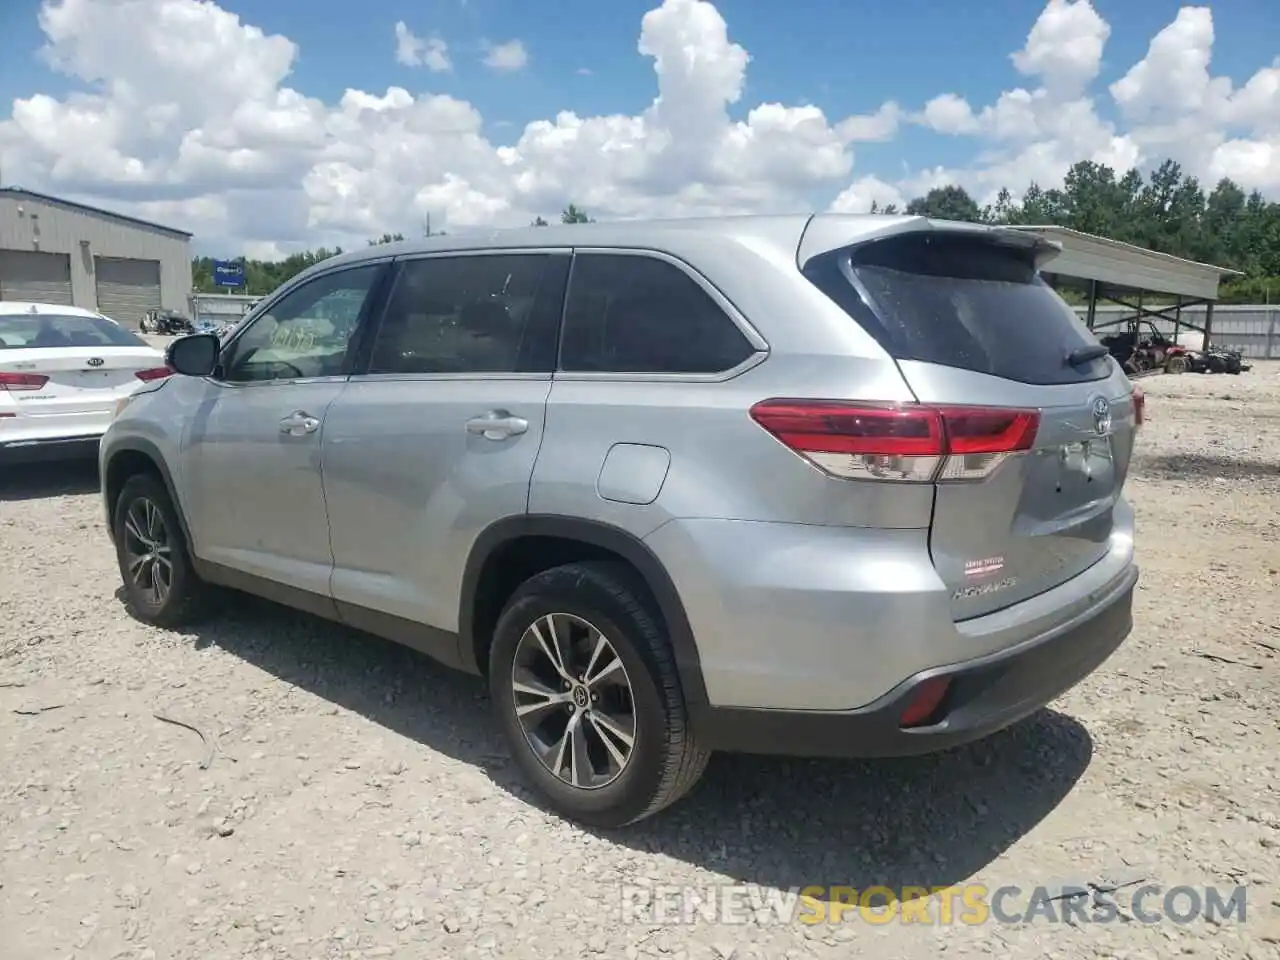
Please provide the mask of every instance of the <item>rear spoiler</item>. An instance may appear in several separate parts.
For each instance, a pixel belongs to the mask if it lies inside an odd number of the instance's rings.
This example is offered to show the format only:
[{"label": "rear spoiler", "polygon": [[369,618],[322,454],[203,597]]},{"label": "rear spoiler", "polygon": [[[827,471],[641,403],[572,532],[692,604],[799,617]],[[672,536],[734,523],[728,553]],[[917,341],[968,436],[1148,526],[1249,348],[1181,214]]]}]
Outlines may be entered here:
[{"label": "rear spoiler", "polygon": [[923,232],[943,232],[951,234],[970,234],[987,242],[1030,252],[1038,270],[1062,252],[1062,245],[1033,232],[1006,227],[938,220],[909,215],[863,215],[819,214],[810,218],[801,236],[797,252],[797,267],[803,269],[812,258],[834,251],[905,234]]}]

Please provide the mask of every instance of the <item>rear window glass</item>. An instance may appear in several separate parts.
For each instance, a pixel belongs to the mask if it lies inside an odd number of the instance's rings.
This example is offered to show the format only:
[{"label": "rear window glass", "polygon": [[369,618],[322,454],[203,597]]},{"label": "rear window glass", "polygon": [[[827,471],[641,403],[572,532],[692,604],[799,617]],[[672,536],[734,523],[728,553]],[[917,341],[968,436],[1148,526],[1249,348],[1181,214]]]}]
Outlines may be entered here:
[{"label": "rear window glass", "polygon": [[146,347],[146,341],[120,325],[104,318],[43,314],[0,314],[0,349],[34,348],[117,347]]},{"label": "rear window glass", "polygon": [[719,374],[741,364],[755,352],[750,342],[714,300],[694,279],[673,264],[642,254],[576,254],[564,317],[560,367],[567,372],[592,372],[676,374]]},{"label": "rear window glass", "polygon": [[[880,241],[817,258],[805,267],[808,278],[859,321],[896,358],[951,366],[1032,384],[1061,384],[1102,379],[1110,373],[1110,360],[1105,356],[1071,367],[1065,359],[1074,349],[1099,344],[1070,307],[1038,275],[1030,252],[975,238],[916,233]],[[859,294],[853,278],[864,288],[870,303]]]}]

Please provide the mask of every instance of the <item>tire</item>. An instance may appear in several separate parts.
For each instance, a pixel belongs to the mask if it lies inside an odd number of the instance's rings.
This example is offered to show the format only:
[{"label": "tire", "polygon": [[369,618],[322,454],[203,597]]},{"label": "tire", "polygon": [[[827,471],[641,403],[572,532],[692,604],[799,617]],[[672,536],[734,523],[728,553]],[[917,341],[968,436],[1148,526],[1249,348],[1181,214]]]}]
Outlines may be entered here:
[{"label": "tire", "polygon": [[1166,360],[1165,371],[1169,374],[1182,374],[1186,372],[1188,364],[1187,358],[1183,355],[1176,355]]},{"label": "tire", "polygon": [[[169,628],[181,626],[195,621],[206,612],[210,589],[195,572],[181,524],[167,489],[159,478],[146,473],[133,475],[125,483],[114,506],[113,529],[118,563],[129,611],[136,619],[152,625]],[[164,555],[155,550],[149,555],[169,558],[168,588],[162,593],[150,589],[158,568],[163,581],[163,563],[153,559],[143,565],[138,578],[131,573],[140,553],[149,544],[136,533],[168,551]]]},{"label": "tire", "polygon": [[[489,684],[498,723],[523,774],[556,813],[568,819],[599,828],[617,828],[651,816],[683,797],[699,780],[711,755],[693,739],[672,650],[647,589],[627,565],[609,562],[585,562],[561,566],[536,574],[515,590],[499,618],[490,657]],[[603,638],[610,649],[599,656],[589,674],[626,686],[629,696],[601,681],[594,686],[579,684],[569,690],[550,657],[550,647],[538,644],[532,630],[535,625],[549,640],[548,617],[554,616],[559,651],[577,654],[568,658],[569,674],[575,678]],[[575,721],[595,751],[588,766],[597,782],[574,785],[573,778],[589,779],[566,763],[558,765],[554,747],[559,729],[566,729]],[[610,737],[594,716],[633,733],[632,745],[624,763],[617,763],[617,753],[607,750],[608,739],[619,753],[626,745],[623,738]],[[516,692],[516,677],[554,691],[562,700]],[[517,715],[517,697],[548,706],[523,719]],[[527,732],[527,725],[545,724],[543,731]],[[611,653],[621,664],[621,671],[613,667]],[[540,756],[535,744],[550,748]],[[595,706],[585,698],[601,697]]]}]

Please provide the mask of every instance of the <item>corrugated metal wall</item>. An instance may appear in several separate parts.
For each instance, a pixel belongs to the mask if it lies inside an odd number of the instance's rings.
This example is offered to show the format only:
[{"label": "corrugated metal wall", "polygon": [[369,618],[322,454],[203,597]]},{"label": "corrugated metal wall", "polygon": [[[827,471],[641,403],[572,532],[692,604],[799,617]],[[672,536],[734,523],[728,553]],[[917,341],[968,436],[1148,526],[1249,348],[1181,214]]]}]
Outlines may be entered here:
[{"label": "corrugated metal wall", "polygon": [[73,306],[70,259],[68,255],[33,251],[0,249],[0,300],[23,301]]},{"label": "corrugated metal wall", "polygon": [[120,323],[137,328],[146,312],[161,308],[161,277],[160,262],[153,260],[125,259],[104,257],[95,257],[95,268],[98,311]]},{"label": "corrugated metal wall", "polygon": [[[1214,310],[1212,340],[1215,345],[1239,351],[1245,356],[1257,359],[1280,359],[1280,305],[1217,305]],[[1095,325],[1125,316],[1131,316],[1134,311],[1114,305],[1098,305],[1095,314]],[[1202,327],[1205,319],[1205,307],[1184,307],[1180,314],[1186,321]],[[1175,323],[1157,317],[1151,317],[1152,322],[1167,336],[1174,336]],[[1106,335],[1120,328],[1098,328],[1099,335]],[[1086,306],[1074,307],[1082,319],[1087,315]],[[1180,334],[1185,335],[1193,332],[1190,327],[1180,327]]]}]

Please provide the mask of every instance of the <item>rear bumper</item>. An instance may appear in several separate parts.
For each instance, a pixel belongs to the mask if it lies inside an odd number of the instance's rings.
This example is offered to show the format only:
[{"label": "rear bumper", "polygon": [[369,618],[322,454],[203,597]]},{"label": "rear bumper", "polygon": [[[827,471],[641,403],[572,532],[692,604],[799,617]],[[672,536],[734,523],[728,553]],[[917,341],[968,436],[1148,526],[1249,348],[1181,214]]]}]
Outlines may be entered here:
[{"label": "rear bumper", "polygon": [[0,440],[0,463],[31,463],[78,459],[96,459],[102,434],[94,433],[50,438],[25,438],[9,440]]},{"label": "rear bumper", "polygon": [[[1132,630],[1132,594],[1138,579],[1138,567],[1130,565],[1114,585],[1083,615],[1056,630],[1001,651],[950,665],[920,671],[868,706],[848,711],[792,711],[702,706],[691,708],[693,727],[702,744],[712,749],[734,752],[833,757],[891,757],[930,753],[986,737],[1033,713],[1091,674],[1117,649]],[[903,729],[899,720],[926,680],[946,677],[952,684],[935,722],[928,726]]]}]

